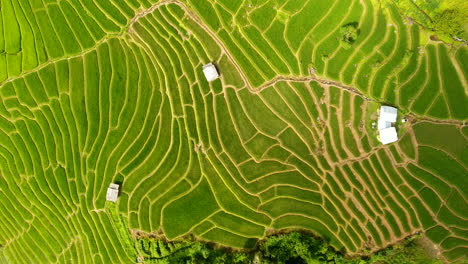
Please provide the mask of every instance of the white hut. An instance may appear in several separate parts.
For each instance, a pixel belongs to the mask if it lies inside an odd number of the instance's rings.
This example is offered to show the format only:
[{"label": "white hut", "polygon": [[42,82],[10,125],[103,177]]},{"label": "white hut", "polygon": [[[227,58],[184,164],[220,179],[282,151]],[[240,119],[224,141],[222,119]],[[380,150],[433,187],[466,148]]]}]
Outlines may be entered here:
[{"label": "white hut", "polygon": [[214,81],[215,80],[219,78],[219,73],[216,67],[213,63],[209,63],[203,66],[203,72],[208,82]]},{"label": "white hut", "polygon": [[107,190],[106,199],[107,201],[116,202],[118,197],[119,191],[119,187],[121,187],[117,184],[111,183]]},{"label": "white hut", "polygon": [[381,106],[380,109],[379,121],[381,120],[387,122],[393,123],[396,122],[397,118],[397,114],[398,112],[397,108],[396,108],[389,106]]},{"label": "white hut", "polygon": [[386,128],[379,130],[380,135],[379,136],[379,140],[380,140],[382,144],[388,144],[394,142],[396,142],[398,139],[397,133],[395,127],[388,127],[390,128]]},{"label": "white hut", "polygon": [[377,123],[377,126],[378,130],[382,130],[383,129],[392,127],[392,123],[384,120],[379,119]]},{"label": "white hut", "polygon": [[377,127],[378,129],[380,134],[379,136],[379,140],[384,144],[388,144],[394,142],[398,140],[398,138],[396,130],[392,125],[396,122],[398,113],[398,109],[390,106],[381,106],[380,109],[379,120],[378,118]]}]

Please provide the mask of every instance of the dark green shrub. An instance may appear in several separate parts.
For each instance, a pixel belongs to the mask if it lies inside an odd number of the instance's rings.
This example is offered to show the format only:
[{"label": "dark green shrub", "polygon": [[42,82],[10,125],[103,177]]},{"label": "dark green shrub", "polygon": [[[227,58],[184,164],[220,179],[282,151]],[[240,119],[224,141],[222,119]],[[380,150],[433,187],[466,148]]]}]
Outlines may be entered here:
[{"label": "dark green shrub", "polygon": [[348,49],[351,48],[351,47],[358,37],[359,31],[357,27],[357,23],[353,22],[342,26],[339,31],[340,37],[340,44],[344,49]]}]

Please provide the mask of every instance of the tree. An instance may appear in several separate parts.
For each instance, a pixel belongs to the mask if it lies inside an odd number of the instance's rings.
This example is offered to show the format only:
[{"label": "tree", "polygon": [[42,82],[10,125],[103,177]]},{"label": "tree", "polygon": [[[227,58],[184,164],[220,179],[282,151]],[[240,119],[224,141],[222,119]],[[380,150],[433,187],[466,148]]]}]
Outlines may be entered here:
[{"label": "tree", "polygon": [[285,264],[294,263],[322,263],[332,259],[335,254],[328,254],[330,249],[326,241],[317,239],[309,235],[294,232],[288,234],[273,236],[266,239],[264,243],[260,246],[260,250],[266,263],[281,263]]},{"label": "tree", "polygon": [[339,31],[340,35],[340,45],[345,49],[349,49],[356,40],[360,31],[357,28],[357,24],[358,23],[354,22],[342,26]]},{"label": "tree", "polygon": [[433,24],[434,30],[438,32],[447,34],[453,37],[456,36],[461,36],[464,30],[463,29],[465,23],[467,19],[465,17],[460,11],[453,9],[447,9],[440,13],[435,15],[433,19]]},{"label": "tree", "polygon": [[[165,264],[208,264],[215,263],[250,264],[254,263],[263,264],[320,264],[324,263],[331,264],[396,264],[400,263],[429,264],[442,264],[439,260],[430,258],[426,253],[415,241],[418,237],[413,237],[405,240],[401,243],[367,256],[350,258],[351,257],[345,257],[344,253],[335,249],[325,240],[310,235],[305,233],[293,232],[289,233],[270,236],[260,242],[255,250],[241,252],[224,248],[217,247],[213,244],[194,240],[190,237],[176,242],[168,242],[163,240],[145,239],[145,241],[139,241],[135,244],[140,247],[139,252],[147,250],[144,255],[144,263]],[[154,253],[151,249],[158,247],[160,253]]]}]

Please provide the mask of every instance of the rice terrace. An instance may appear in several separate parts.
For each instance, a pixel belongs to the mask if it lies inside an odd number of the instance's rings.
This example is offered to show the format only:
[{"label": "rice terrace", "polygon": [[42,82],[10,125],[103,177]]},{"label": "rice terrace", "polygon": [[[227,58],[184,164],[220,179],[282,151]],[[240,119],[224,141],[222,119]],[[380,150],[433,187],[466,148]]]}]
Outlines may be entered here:
[{"label": "rice terrace", "polygon": [[[66,0],[0,0],[0,263],[176,263],[164,257],[187,246],[176,242],[189,238],[232,252],[249,252],[270,236],[298,230],[319,237],[347,259],[367,257],[416,235],[421,247],[441,263],[468,263],[468,2],[459,0]],[[255,254],[255,259],[237,263],[270,263]],[[330,259],[316,263],[345,263]]]}]

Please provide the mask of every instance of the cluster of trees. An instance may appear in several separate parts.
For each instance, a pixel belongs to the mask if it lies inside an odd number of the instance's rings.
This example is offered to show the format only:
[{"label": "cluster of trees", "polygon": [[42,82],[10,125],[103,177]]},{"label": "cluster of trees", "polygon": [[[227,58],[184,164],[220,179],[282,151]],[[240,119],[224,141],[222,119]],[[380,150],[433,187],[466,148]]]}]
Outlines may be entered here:
[{"label": "cluster of trees", "polygon": [[345,257],[341,252],[337,251],[328,244],[325,240],[316,238],[307,234],[295,232],[285,234],[275,235],[268,237],[264,240],[259,242],[255,250],[243,252],[230,250],[218,247],[213,244],[197,241],[190,237],[184,240],[176,242],[170,242],[145,238],[136,241],[136,250],[139,254],[138,261],[145,263],[170,264],[175,263],[227,263],[242,264],[246,263],[267,264],[310,264],[314,263],[357,264],[416,263],[435,264],[442,263],[438,260],[429,258],[423,249],[418,246],[415,242],[415,237],[406,240],[400,244],[383,250],[369,256],[350,258]]},{"label": "cluster of trees", "polygon": [[468,20],[467,18],[468,14],[464,14],[460,11],[456,9],[446,9],[441,12],[434,15],[432,24],[435,31],[443,34],[447,34],[452,37],[461,37],[459,38],[465,37],[464,28],[465,24],[468,24]]},{"label": "cluster of trees", "polygon": [[359,32],[356,21],[342,26],[339,31],[340,37],[340,45],[345,49],[350,49],[352,45],[356,40],[358,36]]},{"label": "cluster of trees", "polygon": [[428,29],[432,30],[442,40],[449,42],[453,41],[454,38],[467,40],[468,36],[466,29],[468,26],[468,3],[464,0],[387,0],[385,1],[396,5],[402,14],[413,19],[417,23]]},{"label": "cluster of trees", "polygon": [[212,244],[196,241],[191,237],[184,240],[175,242],[166,242],[162,240],[155,240],[146,238],[137,240],[136,245],[136,253],[138,251],[137,262],[161,264],[190,263],[196,264],[201,263],[235,263],[233,264],[251,263],[252,257],[251,253],[237,252],[229,251],[225,249],[217,248]]}]

